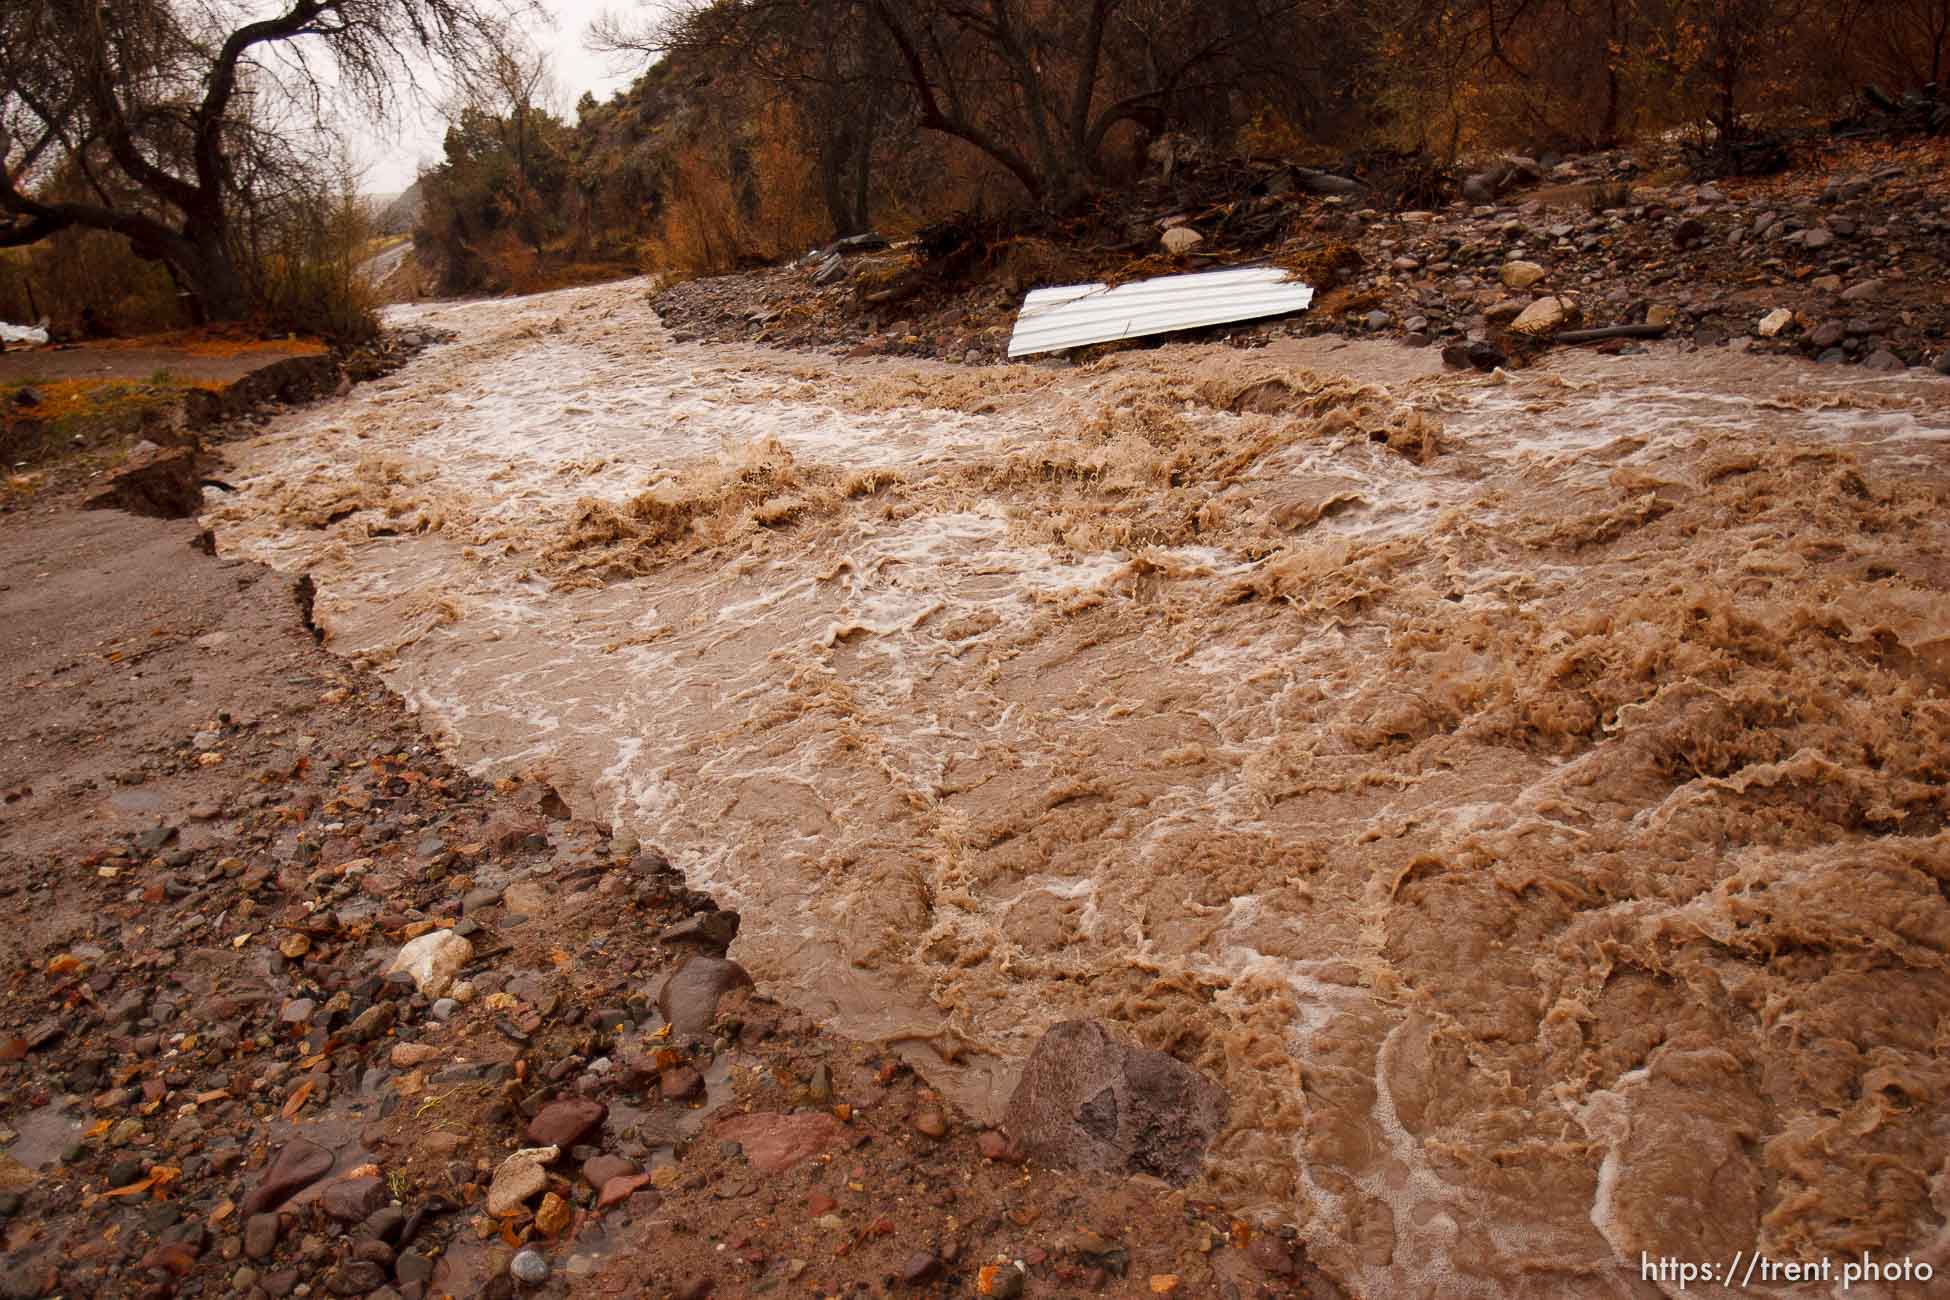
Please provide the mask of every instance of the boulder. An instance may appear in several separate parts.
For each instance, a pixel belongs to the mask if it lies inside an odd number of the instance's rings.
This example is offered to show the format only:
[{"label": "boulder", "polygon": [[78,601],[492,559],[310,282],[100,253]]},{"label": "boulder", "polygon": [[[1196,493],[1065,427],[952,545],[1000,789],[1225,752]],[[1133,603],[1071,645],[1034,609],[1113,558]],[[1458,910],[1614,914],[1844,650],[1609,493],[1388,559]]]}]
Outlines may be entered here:
[{"label": "boulder", "polygon": [[1026,1154],[1060,1168],[1121,1174],[1150,1174],[1178,1186],[1188,1182],[1200,1169],[1207,1146],[1222,1128],[1231,1102],[1228,1093],[1210,1079],[1167,1054],[1122,1043],[1100,1021],[1082,1020],[1060,1023],[1047,1031],[1034,1049],[1005,1111],[1004,1126]]},{"label": "boulder", "polygon": [[750,975],[736,962],[704,954],[689,957],[668,977],[658,995],[658,1009],[675,1033],[681,1035],[702,1035],[708,1033],[721,998],[736,988],[754,986]]}]

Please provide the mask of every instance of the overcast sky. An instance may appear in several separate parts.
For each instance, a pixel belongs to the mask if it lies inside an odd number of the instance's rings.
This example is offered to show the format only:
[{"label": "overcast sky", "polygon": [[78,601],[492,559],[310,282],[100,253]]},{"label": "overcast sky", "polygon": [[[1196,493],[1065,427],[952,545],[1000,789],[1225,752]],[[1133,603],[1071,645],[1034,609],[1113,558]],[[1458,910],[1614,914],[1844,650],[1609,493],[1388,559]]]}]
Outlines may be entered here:
[{"label": "overcast sky", "polygon": [[[590,21],[606,10],[634,19],[654,13],[654,7],[641,5],[641,0],[538,0],[551,22],[530,26],[529,34],[536,46],[548,54],[557,88],[560,110],[568,114],[585,90],[602,100],[629,84],[644,68],[640,61],[620,72],[612,71],[608,57],[587,52],[582,46]],[[356,159],[366,167],[362,187],[365,192],[380,194],[402,191],[412,183],[421,165],[439,161],[445,125],[436,105],[427,103],[402,111],[401,120],[379,130],[355,131],[352,143]]]}]

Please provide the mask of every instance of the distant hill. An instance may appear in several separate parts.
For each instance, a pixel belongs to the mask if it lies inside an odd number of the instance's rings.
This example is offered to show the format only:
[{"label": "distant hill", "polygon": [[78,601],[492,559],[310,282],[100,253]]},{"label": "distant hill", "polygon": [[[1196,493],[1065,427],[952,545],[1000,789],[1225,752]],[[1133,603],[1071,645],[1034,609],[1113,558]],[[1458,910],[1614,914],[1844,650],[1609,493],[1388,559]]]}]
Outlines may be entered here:
[{"label": "distant hill", "polygon": [[364,196],[377,226],[377,233],[384,235],[406,235],[412,233],[418,221],[423,205],[421,187],[417,181],[405,191],[391,194],[374,194]]}]

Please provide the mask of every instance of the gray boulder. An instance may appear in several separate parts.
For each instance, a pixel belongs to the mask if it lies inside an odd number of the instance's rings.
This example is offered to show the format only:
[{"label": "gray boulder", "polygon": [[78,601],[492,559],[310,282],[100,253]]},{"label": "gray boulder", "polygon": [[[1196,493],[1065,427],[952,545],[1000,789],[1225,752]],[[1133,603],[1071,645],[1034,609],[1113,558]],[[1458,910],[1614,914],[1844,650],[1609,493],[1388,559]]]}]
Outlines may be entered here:
[{"label": "gray boulder", "polygon": [[1004,1126],[1025,1154],[1057,1167],[1122,1174],[1150,1174],[1179,1186],[1198,1174],[1207,1147],[1223,1127],[1230,1103],[1229,1093],[1202,1074],[1167,1054],[1119,1042],[1100,1021],[1083,1020],[1060,1023],[1046,1032],[1031,1055],[1005,1113]]}]

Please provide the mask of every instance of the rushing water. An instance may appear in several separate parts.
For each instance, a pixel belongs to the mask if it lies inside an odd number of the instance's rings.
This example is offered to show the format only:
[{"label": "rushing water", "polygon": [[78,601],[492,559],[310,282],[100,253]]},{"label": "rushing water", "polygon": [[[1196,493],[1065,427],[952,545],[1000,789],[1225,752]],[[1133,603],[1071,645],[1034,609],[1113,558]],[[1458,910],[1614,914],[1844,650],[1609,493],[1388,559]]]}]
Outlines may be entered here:
[{"label": "rushing water", "polygon": [[1382,343],[1160,348],[1074,369],[848,361],[669,341],[638,283],[399,313],[460,334],[389,379],[285,419],[234,455],[240,492],[212,517],[224,549],[313,573],[333,647],[373,663],[483,772],[540,771],[580,810],[633,830],[746,916],[736,954],[766,987],[856,1036],[898,1041],[976,1112],[994,1113],[1041,1028],[1096,1014],[1220,1077],[1235,1103],[1208,1175],[1218,1192],[1301,1226],[1313,1257],[1366,1295],[1650,1296],[1638,1258],[1898,1256],[1950,1267],[1950,841],[1942,830],[1950,768],[1949,386],[1720,353],[1569,356],[1516,376],[1441,375],[1432,356]]}]

